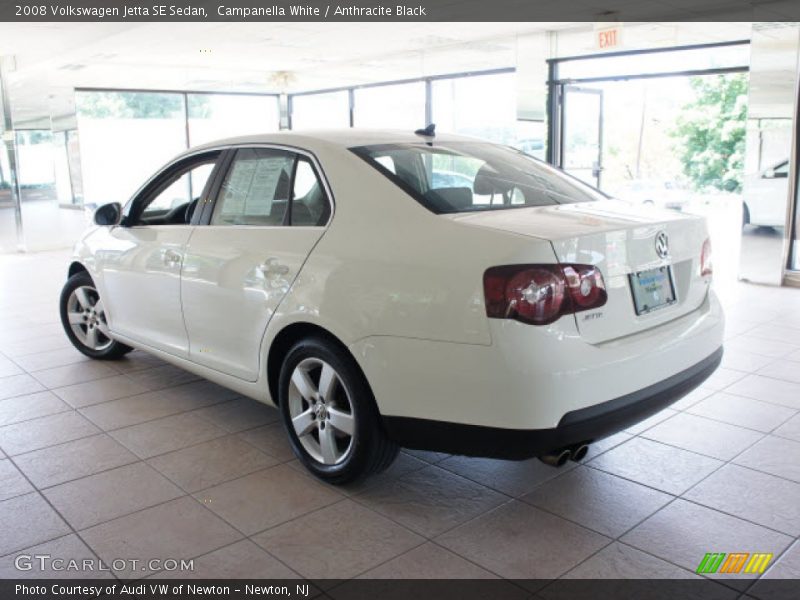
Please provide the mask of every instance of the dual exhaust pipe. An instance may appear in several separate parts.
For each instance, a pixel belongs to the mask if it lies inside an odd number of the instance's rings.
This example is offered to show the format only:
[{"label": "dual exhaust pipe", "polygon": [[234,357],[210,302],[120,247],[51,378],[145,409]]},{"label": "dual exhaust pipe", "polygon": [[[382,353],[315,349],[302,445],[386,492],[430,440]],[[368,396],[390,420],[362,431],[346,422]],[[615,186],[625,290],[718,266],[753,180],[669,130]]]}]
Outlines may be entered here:
[{"label": "dual exhaust pipe", "polygon": [[539,457],[540,460],[546,464],[557,468],[565,465],[568,460],[578,462],[585,458],[588,451],[588,445],[583,443],[565,447]]}]

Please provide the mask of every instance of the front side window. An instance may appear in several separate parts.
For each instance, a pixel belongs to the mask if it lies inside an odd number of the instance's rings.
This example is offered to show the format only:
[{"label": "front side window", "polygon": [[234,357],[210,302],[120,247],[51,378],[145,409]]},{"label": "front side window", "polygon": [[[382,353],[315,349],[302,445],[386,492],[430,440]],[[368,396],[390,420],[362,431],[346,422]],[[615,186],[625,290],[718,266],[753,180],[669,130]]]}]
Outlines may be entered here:
[{"label": "front side window", "polygon": [[211,225],[235,225],[278,226],[283,225],[288,206],[295,155],[287,151],[268,149],[248,149],[237,150],[235,158],[224,179],[214,210],[211,221]]},{"label": "front side window", "polygon": [[437,214],[563,204],[597,200],[603,197],[599,192],[536,159],[510,148],[489,143],[467,142],[437,143],[432,144],[389,144],[352,148],[350,149],[411,195],[428,209]]},{"label": "front side window", "polygon": [[132,211],[133,222],[137,225],[164,225],[189,224],[216,164],[220,152],[216,152],[205,156],[198,157],[168,168],[166,173],[155,181],[133,204]]}]

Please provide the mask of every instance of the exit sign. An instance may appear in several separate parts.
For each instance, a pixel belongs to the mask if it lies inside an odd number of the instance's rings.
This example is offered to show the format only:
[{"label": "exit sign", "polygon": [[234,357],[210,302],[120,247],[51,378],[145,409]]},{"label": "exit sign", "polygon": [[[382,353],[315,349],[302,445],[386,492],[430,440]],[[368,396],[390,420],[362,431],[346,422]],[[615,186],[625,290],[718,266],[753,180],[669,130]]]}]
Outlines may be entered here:
[{"label": "exit sign", "polygon": [[595,30],[595,37],[597,49],[604,50],[620,47],[622,43],[622,30],[620,26],[616,26]]}]

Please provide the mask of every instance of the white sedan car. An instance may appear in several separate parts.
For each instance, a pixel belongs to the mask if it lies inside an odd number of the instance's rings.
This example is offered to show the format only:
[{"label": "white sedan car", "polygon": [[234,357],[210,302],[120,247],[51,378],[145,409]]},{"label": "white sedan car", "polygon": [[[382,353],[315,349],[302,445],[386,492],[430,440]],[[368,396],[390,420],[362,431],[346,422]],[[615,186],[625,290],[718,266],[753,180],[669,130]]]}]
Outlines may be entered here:
[{"label": "white sedan car", "polygon": [[97,359],[117,359],[136,347],[249,397],[278,407],[295,453],[310,471],[329,482],[343,483],[387,467],[401,446],[470,455],[515,459],[537,456],[554,465],[584,457],[586,445],[644,419],[694,389],[717,368],[722,355],[723,315],[711,286],[711,258],[705,223],[700,217],[642,209],[608,199],[578,181],[516,150],[472,139],[397,132],[349,130],[314,134],[286,133],[230,139],[192,149],[166,165],[123,206],[110,203],[97,209],[94,225],[77,244],[59,306],[66,333],[80,352]]}]

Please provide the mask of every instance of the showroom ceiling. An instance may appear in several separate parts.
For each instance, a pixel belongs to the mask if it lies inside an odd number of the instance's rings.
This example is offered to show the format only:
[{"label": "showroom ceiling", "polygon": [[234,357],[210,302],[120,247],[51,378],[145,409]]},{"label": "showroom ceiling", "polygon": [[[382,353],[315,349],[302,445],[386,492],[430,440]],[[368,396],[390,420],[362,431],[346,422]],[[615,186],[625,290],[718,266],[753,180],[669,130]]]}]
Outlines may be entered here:
[{"label": "showroom ceiling", "polygon": [[[10,75],[10,94],[16,124],[35,127],[35,120],[72,113],[74,87],[93,87],[256,92],[298,91],[517,65],[518,37],[553,31],[563,32],[550,46],[552,55],[595,52],[591,23],[369,23],[337,23],[315,22],[270,24],[258,23],[104,23],[48,23],[0,24],[0,55],[14,55],[17,69]],[[713,29],[702,23],[649,23],[625,26],[625,47],[637,48],[734,39],[749,37],[749,23],[715,23]]]}]

